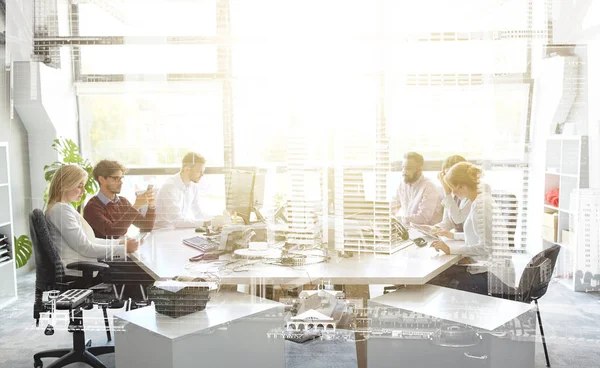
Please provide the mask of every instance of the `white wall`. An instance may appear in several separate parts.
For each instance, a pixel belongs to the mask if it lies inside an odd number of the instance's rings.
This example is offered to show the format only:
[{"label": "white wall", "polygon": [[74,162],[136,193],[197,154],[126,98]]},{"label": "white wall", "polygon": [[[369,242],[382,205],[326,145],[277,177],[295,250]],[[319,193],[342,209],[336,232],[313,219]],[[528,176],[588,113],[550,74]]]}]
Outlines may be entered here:
[{"label": "white wall", "polygon": [[[37,208],[43,207],[43,195],[46,185],[43,173],[43,167],[58,159],[58,155],[51,147],[54,139],[61,136],[73,139],[77,143],[79,138],[77,123],[77,109],[72,77],[71,56],[67,48],[61,49],[61,69],[55,69],[38,62],[30,62],[30,56],[33,52],[33,0],[7,0],[7,11],[13,11],[8,24],[11,30],[11,35],[6,38],[10,40],[13,68],[13,96],[15,109],[19,115],[28,133],[30,158],[30,191],[32,195],[32,207]],[[67,2],[59,2],[62,7],[67,6]],[[59,9],[66,16],[66,9]]]},{"label": "white wall", "polygon": [[34,0],[6,0],[6,20],[7,30],[6,41],[8,52],[11,61],[26,61],[30,60],[30,56],[33,52],[33,38]]},{"label": "white wall", "polygon": [[[5,121],[0,121],[0,139],[9,141],[11,174],[11,184],[13,215],[14,222],[13,227],[16,236],[29,233],[28,215],[31,210],[31,198],[28,142],[28,134],[17,113],[13,113],[13,119]],[[28,60],[32,52],[33,18],[33,0],[6,0],[6,57],[8,62],[15,60]],[[33,262],[29,262],[29,269],[33,268]]]},{"label": "white wall", "polygon": [[[576,124],[576,134],[589,134],[590,152],[589,166],[590,172],[590,187],[600,187],[600,108],[597,103],[600,99],[600,26],[600,1],[592,0],[567,1],[563,0],[553,0],[553,44],[573,44],[581,46],[575,48],[574,53],[581,58],[583,62],[580,66],[579,76],[586,85],[587,93],[577,96],[565,121]],[[550,131],[549,123],[551,116],[550,112],[545,103],[544,82],[544,75],[539,56],[542,50],[534,47],[533,74],[538,92],[534,96],[531,119],[532,149],[530,156],[531,169],[530,176],[530,208],[528,222],[528,251],[533,252],[538,251],[541,246],[541,241],[535,241],[541,238],[541,220],[540,216],[544,203],[542,193],[544,189],[545,153],[546,139]]]},{"label": "white wall", "polygon": [[44,108],[49,116],[50,122],[56,129],[58,136],[63,136],[72,139],[77,143],[79,138],[78,133],[78,123],[77,108],[74,84],[71,69],[71,56],[69,48],[61,48],[61,69],[57,69],[49,67],[44,64],[39,63],[40,81],[40,91]]},{"label": "white wall", "polygon": [[553,0],[553,43],[558,44],[583,44],[587,46],[587,83],[588,87],[587,104],[587,132],[590,142],[590,187],[600,188],[600,109],[598,102],[600,98],[600,1],[594,0],[581,0],[575,1]]},{"label": "white wall", "polygon": [[[596,188],[600,188],[600,41],[588,42],[588,106],[588,128],[590,143],[590,187]],[[600,39],[600,35],[597,37]]]},{"label": "white wall", "polygon": [[25,235],[29,235],[29,229],[28,216],[31,209],[31,192],[29,184],[30,180],[29,167],[28,137],[25,129],[17,114],[15,118],[10,122],[8,127],[4,126],[0,126],[0,135],[4,136],[4,132],[8,132],[9,139],[11,180],[11,187],[13,214],[14,223],[13,230],[16,236]]}]

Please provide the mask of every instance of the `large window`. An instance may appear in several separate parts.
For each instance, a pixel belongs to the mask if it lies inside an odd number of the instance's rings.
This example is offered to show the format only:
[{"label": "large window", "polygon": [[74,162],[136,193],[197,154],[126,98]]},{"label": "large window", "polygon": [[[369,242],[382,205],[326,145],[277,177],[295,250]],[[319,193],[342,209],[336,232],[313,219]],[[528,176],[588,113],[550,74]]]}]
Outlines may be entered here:
[{"label": "large window", "polygon": [[179,44],[159,45],[141,45],[137,44],[131,45],[126,44],[106,46],[102,45],[81,47],[81,74],[155,74],[178,73],[217,73],[217,50],[215,45],[183,45]]},{"label": "large window", "polygon": [[79,35],[85,36],[214,36],[216,32],[216,0],[192,0],[186,1],[158,0],[142,0],[110,1],[78,2]]},{"label": "large window", "polygon": [[451,1],[439,0],[406,1],[388,0],[383,0],[384,7],[385,27],[390,33],[409,33],[416,34],[426,32],[482,32],[489,31],[522,30],[527,29],[528,17],[528,1],[492,0],[457,0]]},{"label": "large window", "polygon": [[[528,66],[528,39],[504,35],[528,31],[530,17],[528,1],[464,0],[457,1],[333,0],[284,1],[280,0],[178,1],[154,0],[148,1],[79,3],[79,33],[83,36],[124,36],[124,44],[80,46],[80,72],[85,75],[110,75],[120,81],[102,85],[102,92],[87,91],[79,96],[84,147],[93,160],[113,156],[137,166],[167,166],[186,150],[195,150],[208,157],[210,165],[222,166],[231,149],[235,166],[285,165],[290,159],[290,144],[305,141],[306,162],[331,166],[341,158],[359,164],[372,164],[379,149],[376,135],[388,134],[391,161],[398,160],[405,151],[417,150],[428,160],[440,160],[451,154],[461,154],[472,160],[524,160],[529,93]],[[193,75],[202,93],[187,89],[177,92],[187,75]],[[129,85],[151,83],[151,92]]]},{"label": "large window", "polygon": [[[527,30],[528,11],[526,2],[468,1],[329,1],[311,2],[239,1],[233,0],[231,14],[234,42],[233,46],[235,163],[243,165],[271,162],[284,162],[288,159],[286,145],[290,134],[297,134],[289,126],[294,123],[303,124],[317,143],[314,154],[330,163],[335,160],[336,142],[343,142],[342,136],[359,136],[365,140],[363,147],[356,147],[355,160],[373,162],[377,121],[384,120],[387,126],[392,160],[399,159],[408,149],[422,152],[427,160],[441,160],[451,154],[461,153],[470,159],[524,160],[525,150],[525,130],[529,95],[529,82],[521,78],[527,70],[527,39],[500,39],[500,32],[508,30]],[[259,149],[248,151],[255,141],[260,143]]]},{"label": "large window", "polygon": [[194,151],[206,156],[208,166],[223,166],[223,125],[220,89],[216,85],[213,93],[198,93],[188,92],[184,94],[128,93],[97,95],[81,95],[79,99],[82,127],[82,146],[87,156],[94,162],[105,158],[118,160],[132,167],[141,166],[145,167],[178,166],[184,154],[189,151]]},{"label": "large window", "polygon": [[525,151],[525,132],[529,86],[524,84],[485,84],[477,86],[452,87],[440,86],[408,86],[399,84],[396,88],[389,86],[386,103],[387,118],[390,123],[391,147],[391,156],[398,158],[408,151],[418,151],[428,160],[442,160],[449,155],[458,154],[471,159],[524,161]]}]

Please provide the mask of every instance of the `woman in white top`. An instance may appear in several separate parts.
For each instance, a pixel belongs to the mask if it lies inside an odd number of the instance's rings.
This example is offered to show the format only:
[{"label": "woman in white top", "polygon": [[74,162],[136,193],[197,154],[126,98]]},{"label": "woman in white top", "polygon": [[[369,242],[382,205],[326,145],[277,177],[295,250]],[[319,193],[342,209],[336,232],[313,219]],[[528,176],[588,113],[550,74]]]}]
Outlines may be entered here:
[{"label": "woman in white top", "polygon": [[435,234],[436,234],[441,230],[453,230],[456,232],[463,232],[463,224],[467,217],[470,211],[471,203],[468,198],[461,199],[455,196],[445,179],[448,172],[455,164],[462,162],[466,162],[465,158],[459,155],[448,156],[443,162],[441,170],[438,174],[438,178],[443,189],[442,205],[444,209],[442,221],[432,226],[424,225],[420,225],[424,228]]},{"label": "woman in white top", "polygon": [[467,162],[462,162],[453,166],[448,172],[445,179],[453,194],[462,200],[467,199],[471,202],[471,208],[463,224],[463,233],[440,230],[438,234],[457,241],[451,241],[445,242],[441,240],[435,241],[430,245],[437,250],[449,254],[458,254],[464,256],[460,263],[448,271],[445,275],[453,280],[455,285],[458,289],[486,294],[488,289],[488,273],[486,267],[467,266],[470,264],[477,263],[481,264],[488,261],[492,252],[492,221],[494,201],[489,190],[489,186],[480,184],[482,172],[477,166]]},{"label": "woman in white top", "polygon": [[67,275],[81,276],[80,271],[66,269],[67,264],[78,261],[91,261],[95,262],[99,259],[104,259],[111,255],[113,260],[124,254],[124,249],[129,253],[135,251],[139,244],[135,239],[127,239],[126,247],[123,240],[100,239],[95,238],[93,230],[84,218],[75,209],[71,203],[81,201],[87,179],[87,172],[76,165],[65,165],[57,170],[51,182],[49,190],[49,198],[45,215],[50,224],[49,229],[51,240],[56,245]]}]

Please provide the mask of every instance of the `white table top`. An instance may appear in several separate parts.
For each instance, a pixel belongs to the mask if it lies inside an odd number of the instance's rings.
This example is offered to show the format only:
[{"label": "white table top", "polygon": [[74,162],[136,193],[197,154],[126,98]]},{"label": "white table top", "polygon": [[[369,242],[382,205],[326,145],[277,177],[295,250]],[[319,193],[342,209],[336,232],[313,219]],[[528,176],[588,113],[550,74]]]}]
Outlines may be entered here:
[{"label": "white table top", "polygon": [[[305,284],[322,280],[338,284],[395,284],[418,285],[424,284],[460,260],[459,255],[446,255],[431,248],[412,245],[391,255],[365,253],[355,254],[350,258],[333,257],[329,262],[297,267],[287,267],[272,265],[259,261],[242,261],[219,268],[213,262],[210,270],[219,274],[222,284]],[[200,274],[208,262],[189,262],[189,258],[199,254],[198,250],[182,244],[182,240],[196,235],[192,229],[154,230],[139,250],[129,256],[155,278],[170,278],[175,276]]]},{"label": "white table top", "polygon": [[530,311],[534,306],[529,304],[508,300],[432,285],[408,287],[372,299],[368,302],[375,302],[383,305],[424,314],[430,316],[454,322],[461,323],[491,331],[499,327],[526,312]]},{"label": "white table top", "polygon": [[211,296],[211,300],[207,304],[205,310],[177,318],[170,317],[155,312],[154,305],[118,314],[116,316],[119,320],[131,323],[155,333],[171,339],[176,339],[221,325],[225,323],[247,317],[283,305],[283,304],[246,294],[235,292],[220,292]]}]

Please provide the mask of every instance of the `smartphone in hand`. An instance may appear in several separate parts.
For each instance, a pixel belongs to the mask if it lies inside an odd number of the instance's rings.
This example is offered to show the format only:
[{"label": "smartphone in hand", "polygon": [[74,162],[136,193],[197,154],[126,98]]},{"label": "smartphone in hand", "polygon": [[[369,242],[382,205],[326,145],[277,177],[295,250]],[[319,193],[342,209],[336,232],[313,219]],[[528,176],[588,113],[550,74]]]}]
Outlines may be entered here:
[{"label": "smartphone in hand", "polygon": [[148,191],[152,190],[154,186],[153,184],[150,184],[148,185],[146,190],[140,190],[136,191],[136,193],[134,194],[138,195],[138,196],[143,194],[147,192]]}]

